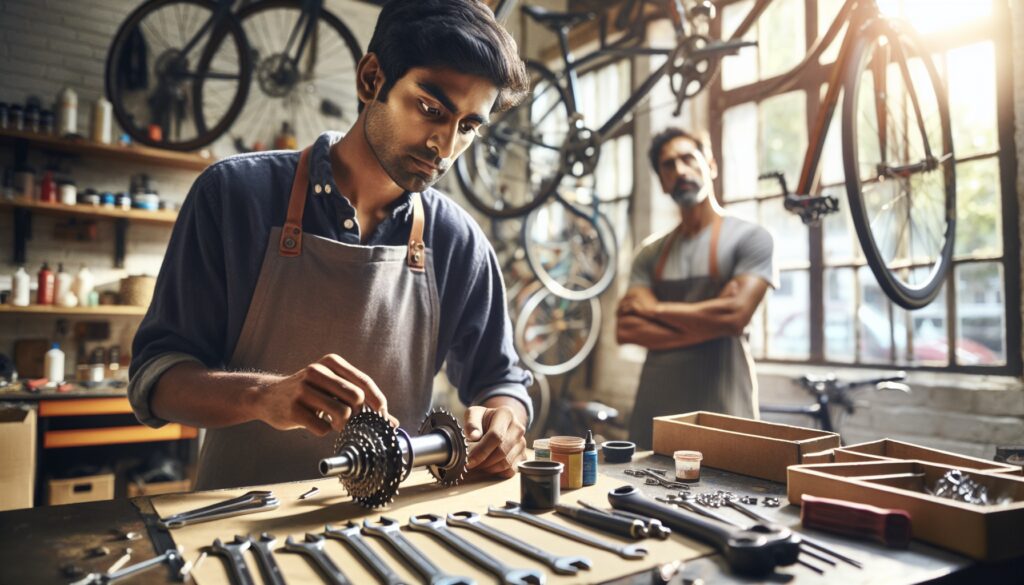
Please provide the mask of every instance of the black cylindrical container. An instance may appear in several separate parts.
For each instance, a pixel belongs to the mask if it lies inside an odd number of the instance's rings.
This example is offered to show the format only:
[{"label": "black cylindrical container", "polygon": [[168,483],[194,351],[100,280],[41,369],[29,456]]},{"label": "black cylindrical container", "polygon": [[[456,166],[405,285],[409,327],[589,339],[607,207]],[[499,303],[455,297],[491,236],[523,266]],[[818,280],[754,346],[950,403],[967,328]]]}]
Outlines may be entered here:
[{"label": "black cylindrical container", "polygon": [[558,502],[560,491],[560,476],[564,467],[561,462],[546,460],[531,460],[518,463],[518,469],[521,479],[521,505],[523,509],[532,510],[552,510]]}]

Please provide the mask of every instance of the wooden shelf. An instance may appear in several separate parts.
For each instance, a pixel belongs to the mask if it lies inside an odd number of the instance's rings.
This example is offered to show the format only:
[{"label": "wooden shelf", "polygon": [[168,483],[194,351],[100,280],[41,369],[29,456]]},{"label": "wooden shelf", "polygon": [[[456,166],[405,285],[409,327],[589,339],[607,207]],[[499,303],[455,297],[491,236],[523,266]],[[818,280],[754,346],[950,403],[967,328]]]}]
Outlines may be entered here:
[{"label": "wooden shelf", "polygon": [[175,423],[170,423],[157,429],[139,425],[119,427],[47,431],[43,433],[43,449],[134,443],[157,441],[169,441],[195,438],[198,434],[196,429]]},{"label": "wooden shelf", "polygon": [[31,305],[23,307],[4,304],[0,306],[0,315],[7,314],[15,314],[38,315],[96,317],[141,316],[146,314],[148,307],[124,305],[103,305],[91,307],[63,307],[52,305]]},{"label": "wooden shelf", "polygon": [[14,143],[20,141],[26,141],[29,145],[46,151],[112,159],[125,162],[130,162],[174,168],[201,171],[211,164],[215,160],[193,153],[172,151],[139,145],[124,146],[103,144],[84,139],[63,138],[35,133],[10,130],[0,130],[0,142]]},{"label": "wooden shelf", "polygon": [[40,417],[78,416],[120,414],[129,414],[133,412],[127,397],[120,397],[116,398],[84,398],[73,400],[62,399],[58,400],[43,400],[39,402],[38,411]]},{"label": "wooden shelf", "polygon": [[124,219],[134,222],[167,225],[173,225],[177,217],[177,212],[164,210],[160,211],[150,211],[133,209],[129,210],[88,205],[67,205],[59,203],[42,202],[23,198],[14,198],[16,199],[4,200],[0,199],[0,209],[12,209],[17,208],[40,213],[54,215],[66,215],[102,219]]}]

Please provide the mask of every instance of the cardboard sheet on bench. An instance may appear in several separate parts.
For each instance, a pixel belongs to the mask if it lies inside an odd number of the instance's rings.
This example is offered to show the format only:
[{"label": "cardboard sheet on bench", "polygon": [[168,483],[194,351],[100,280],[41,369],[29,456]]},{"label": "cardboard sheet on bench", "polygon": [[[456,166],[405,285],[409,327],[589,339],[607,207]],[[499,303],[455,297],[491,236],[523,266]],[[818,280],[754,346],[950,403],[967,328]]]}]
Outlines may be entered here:
[{"label": "cardboard sheet on bench", "polygon": [[[554,554],[585,556],[593,562],[593,568],[573,576],[559,576],[546,569],[548,583],[593,583],[633,574],[673,560],[687,560],[710,554],[711,550],[704,545],[674,534],[667,541],[648,539],[639,541],[651,552],[642,560],[630,560],[565,539],[514,519],[485,517],[487,506],[519,499],[519,476],[503,481],[477,482],[446,488],[437,485],[425,471],[416,471],[407,479],[395,501],[390,507],[377,511],[369,511],[351,502],[337,480],[330,479],[262,486],[257,489],[270,489],[281,501],[280,507],[273,511],[218,520],[172,530],[174,541],[183,547],[186,560],[195,560],[201,549],[219,538],[226,542],[236,535],[270,533],[277,537],[279,548],[288,535],[301,540],[306,532],[322,532],[325,524],[344,525],[349,519],[361,522],[364,517],[375,521],[383,514],[406,525],[410,516],[425,513],[443,514],[466,510],[480,513],[484,522]],[[498,582],[494,577],[455,555],[429,535],[403,529],[403,533],[437,565],[450,574],[475,578],[481,584]],[[152,501],[161,518],[246,493],[247,488],[161,496]],[[374,577],[341,541],[327,541],[327,552],[353,583],[377,583]],[[288,583],[318,583],[322,581],[304,556],[280,551],[275,555]],[[543,568],[538,562],[508,550],[478,534],[459,528],[453,528],[460,534],[509,565],[521,568]],[[621,485],[621,481],[599,475],[597,485],[562,493],[561,502],[575,505],[578,498],[607,508],[607,491]],[[193,574],[199,585],[230,583],[225,564],[221,558],[210,556]],[[382,556],[397,573],[413,583],[423,582],[382,540],[367,536],[369,545]],[[546,518],[585,531],[589,530],[552,513],[545,513]],[[247,561],[257,583],[261,583],[256,559],[247,552]],[[319,493],[305,500],[297,500],[298,496],[314,486],[320,487]],[[589,531],[607,540],[618,540],[613,536]],[[619,539],[622,543],[635,542]]]}]

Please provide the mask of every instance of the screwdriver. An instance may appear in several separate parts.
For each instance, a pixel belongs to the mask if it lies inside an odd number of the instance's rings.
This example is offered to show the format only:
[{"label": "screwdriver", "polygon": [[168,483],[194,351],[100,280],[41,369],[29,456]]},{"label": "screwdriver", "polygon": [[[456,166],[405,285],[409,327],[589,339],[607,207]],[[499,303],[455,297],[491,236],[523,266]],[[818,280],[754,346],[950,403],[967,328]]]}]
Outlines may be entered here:
[{"label": "screwdriver", "polygon": [[801,520],[804,527],[849,536],[873,540],[894,548],[906,548],[911,538],[911,518],[909,513],[903,510],[882,508],[865,504],[804,494],[802,498]]},{"label": "screwdriver", "polygon": [[561,514],[583,524],[606,532],[610,534],[639,540],[648,536],[647,527],[641,520],[626,518],[589,509],[561,504],[557,504],[555,508],[556,513]]}]

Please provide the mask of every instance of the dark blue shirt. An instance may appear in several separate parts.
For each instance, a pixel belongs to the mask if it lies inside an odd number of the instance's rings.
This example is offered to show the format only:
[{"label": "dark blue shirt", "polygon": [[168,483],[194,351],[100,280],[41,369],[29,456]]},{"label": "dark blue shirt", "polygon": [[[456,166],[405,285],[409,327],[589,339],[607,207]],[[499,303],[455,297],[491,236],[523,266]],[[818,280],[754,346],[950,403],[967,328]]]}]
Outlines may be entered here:
[{"label": "dark blue shirt", "polygon": [[[277,151],[234,156],[211,165],[194,183],[178,216],[157,281],[154,298],[133,342],[129,396],[138,419],[155,427],[167,422],[151,414],[149,396],[161,374],[177,363],[195,360],[215,369],[224,369],[236,346],[257,282],[272,226],[283,226],[299,152]],[[513,344],[501,273],[494,250],[474,219],[453,201],[432,188],[421,193],[425,214],[424,244],[432,250],[440,308],[435,373],[447,359],[447,374],[465,404],[479,403],[494,395],[510,395],[522,401],[533,416],[526,388],[531,382],[529,373],[520,368]],[[355,209],[334,182],[329,155],[330,148],[342,135],[328,132],[318,138],[311,152],[309,186],[303,222],[305,232],[349,244],[361,244]],[[413,210],[407,193],[390,205],[388,214],[363,245],[407,245]]]}]

